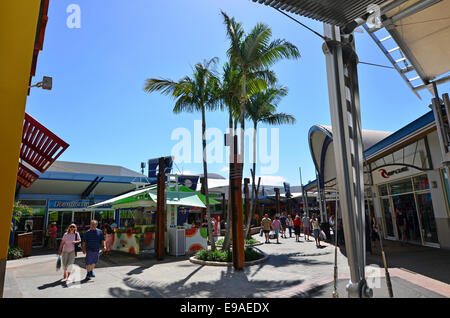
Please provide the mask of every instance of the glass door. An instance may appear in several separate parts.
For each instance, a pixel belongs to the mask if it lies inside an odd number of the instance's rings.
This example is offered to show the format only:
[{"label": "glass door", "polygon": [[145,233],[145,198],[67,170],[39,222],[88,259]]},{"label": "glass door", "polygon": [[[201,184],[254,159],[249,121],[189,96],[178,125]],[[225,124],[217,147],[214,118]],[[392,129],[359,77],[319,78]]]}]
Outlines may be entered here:
[{"label": "glass door", "polygon": [[92,216],[90,211],[75,211],[74,214],[74,223],[76,224],[78,232],[79,232],[81,236],[90,228],[90,223],[92,219]]},{"label": "glass door", "polygon": [[57,232],[57,239],[62,238],[62,237],[71,223],[72,223],[72,211],[59,211],[58,213]]},{"label": "glass door", "polygon": [[385,236],[386,237],[395,238],[394,228],[393,225],[392,212],[389,198],[382,198],[381,201],[381,205],[382,209],[385,228],[384,230]]},{"label": "glass door", "polygon": [[437,228],[435,220],[433,208],[432,204],[431,193],[420,193],[416,195],[417,199],[417,203],[421,221],[423,238],[425,243],[430,243],[434,244],[438,243]]},{"label": "glass door", "polygon": [[[398,215],[398,211],[400,211],[404,214],[406,221],[406,233],[407,241],[421,244],[422,242],[421,238],[420,227],[414,196],[414,194],[409,194],[397,195],[392,197],[396,214],[397,222],[399,218]],[[398,240],[401,240],[400,230],[400,226],[397,225],[399,236]]]}]

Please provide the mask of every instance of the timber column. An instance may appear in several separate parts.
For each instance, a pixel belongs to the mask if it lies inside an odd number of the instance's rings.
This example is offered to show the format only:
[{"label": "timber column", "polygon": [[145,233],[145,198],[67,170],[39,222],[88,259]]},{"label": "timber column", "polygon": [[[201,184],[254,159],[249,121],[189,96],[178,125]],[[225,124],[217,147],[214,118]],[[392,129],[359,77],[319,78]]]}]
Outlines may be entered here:
[{"label": "timber column", "polygon": [[159,169],[157,177],[157,208],[156,229],[155,248],[156,256],[157,260],[162,260],[165,255],[165,227],[166,221],[165,201],[166,203],[165,192],[166,185],[165,178],[165,162],[164,158],[159,158]]},{"label": "timber column", "polygon": [[232,237],[232,257],[235,270],[243,270],[245,264],[244,241],[244,225],[243,221],[242,198],[242,173],[243,163],[238,163],[237,146],[237,134],[234,137],[234,158],[230,175],[232,187],[231,192],[232,199],[231,197]]}]

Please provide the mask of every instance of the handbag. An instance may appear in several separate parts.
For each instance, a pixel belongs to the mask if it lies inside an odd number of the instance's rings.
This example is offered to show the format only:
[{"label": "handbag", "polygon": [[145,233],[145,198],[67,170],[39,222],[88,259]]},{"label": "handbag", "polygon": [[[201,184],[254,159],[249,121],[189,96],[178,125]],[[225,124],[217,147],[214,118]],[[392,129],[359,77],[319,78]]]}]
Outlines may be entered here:
[{"label": "handbag", "polygon": [[57,259],[56,266],[56,270],[58,271],[61,267],[61,258],[59,254]]}]

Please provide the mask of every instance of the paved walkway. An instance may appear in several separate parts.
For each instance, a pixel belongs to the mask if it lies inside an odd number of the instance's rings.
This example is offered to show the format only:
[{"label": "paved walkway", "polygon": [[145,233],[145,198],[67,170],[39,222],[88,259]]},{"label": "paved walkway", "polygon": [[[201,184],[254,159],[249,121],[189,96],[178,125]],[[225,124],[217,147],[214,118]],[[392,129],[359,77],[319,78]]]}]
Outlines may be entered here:
[{"label": "paved walkway", "polygon": [[[193,297],[233,297],[237,298],[248,297],[331,297],[333,283],[334,254],[334,246],[324,243],[322,248],[317,248],[313,240],[305,242],[302,236],[301,243],[295,242],[295,238],[280,239],[281,244],[266,244],[256,247],[270,256],[265,263],[248,267],[238,273],[230,267],[217,267],[192,264],[187,257],[178,257],[168,256],[161,263],[151,259],[143,260],[123,254],[114,254],[108,259],[102,257],[95,272],[96,277],[88,282],[84,280],[86,272],[83,268],[84,256],[80,252],[76,262],[79,271],[74,283],[67,285],[61,279],[62,273],[55,270],[56,255],[41,255],[7,262],[5,297],[151,297],[155,298],[166,297],[188,298]],[[444,282],[397,268],[390,269],[395,297],[450,297],[450,285]],[[338,288],[341,297],[346,297],[345,287],[349,277],[349,269],[346,257],[338,248],[338,269],[339,277]],[[368,274],[377,277],[369,281],[379,288],[374,293],[374,297],[387,297],[386,286],[384,279],[384,270],[375,265],[368,268]],[[259,240],[264,240],[258,236],[254,236]]]}]

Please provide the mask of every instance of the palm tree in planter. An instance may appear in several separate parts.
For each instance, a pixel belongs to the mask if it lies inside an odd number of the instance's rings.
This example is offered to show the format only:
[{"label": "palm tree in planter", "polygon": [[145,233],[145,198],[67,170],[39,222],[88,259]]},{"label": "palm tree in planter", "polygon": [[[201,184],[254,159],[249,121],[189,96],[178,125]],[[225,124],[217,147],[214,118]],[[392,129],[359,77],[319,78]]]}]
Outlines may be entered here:
[{"label": "palm tree in planter", "polygon": [[162,94],[171,96],[176,100],[173,111],[176,115],[182,112],[195,112],[200,111],[202,118],[202,138],[203,160],[204,184],[205,190],[206,212],[208,223],[208,236],[211,243],[211,248],[213,251],[216,249],[211,225],[211,220],[209,204],[208,183],[206,148],[206,138],[205,134],[206,128],[206,121],[205,116],[206,110],[215,110],[220,107],[218,93],[219,81],[212,68],[217,63],[218,59],[217,57],[202,63],[197,63],[194,68],[192,77],[186,76],[177,82],[167,79],[160,79],[150,78],[146,80],[144,87],[144,91],[151,93],[155,91],[161,92]]},{"label": "palm tree in planter", "polygon": [[[218,93],[222,104],[223,104],[224,108],[228,110],[229,120],[229,129],[230,137],[234,136],[240,114],[240,98],[242,83],[242,77],[239,69],[232,61],[228,61],[223,67],[222,80],[221,80]],[[274,73],[271,71],[267,71],[263,72],[257,72],[251,75],[247,80],[249,89],[247,91],[249,95],[259,92],[268,87],[268,83],[275,83],[277,80]],[[230,227],[228,225],[224,240],[223,250],[228,250],[230,246]],[[227,213],[227,224],[230,225],[230,213]],[[232,162],[232,156],[230,159],[230,166]],[[230,192],[229,199],[232,197]],[[231,192],[231,183],[229,189]]]},{"label": "palm tree in planter", "polygon": [[283,87],[271,87],[266,90],[258,92],[250,96],[246,104],[246,114],[248,119],[253,123],[254,132],[253,139],[253,163],[252,186],[252,202],[251,213],[246,225],[245,237],[248,237],[249,232],[252,219],[256,209],[255,198],[257,199],[258,192],[256,188],[255,175],[256,177],[256,153],[257,131],[258,123],[262,123],[271,125],[294,124],[296,119],[291,115],[284,113],[277,113],[276,110],[282,98],[287,95],[287,88]]}]

